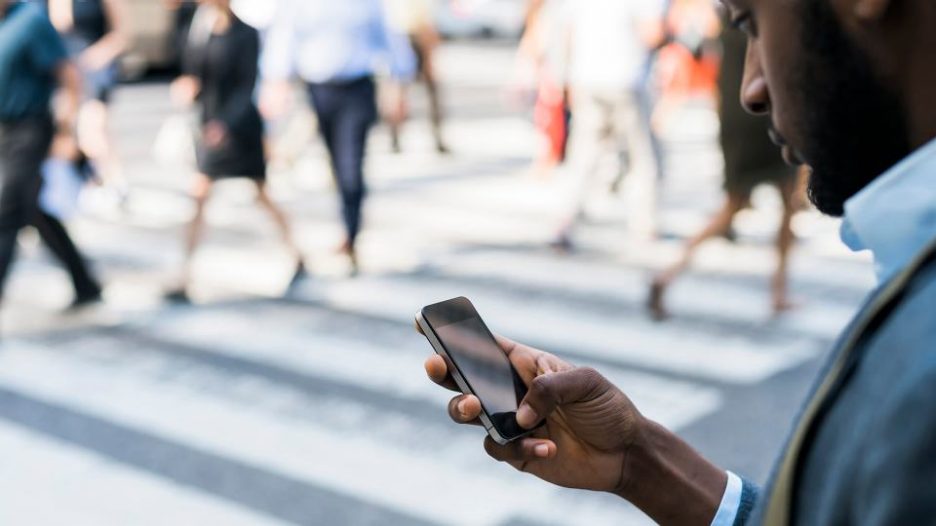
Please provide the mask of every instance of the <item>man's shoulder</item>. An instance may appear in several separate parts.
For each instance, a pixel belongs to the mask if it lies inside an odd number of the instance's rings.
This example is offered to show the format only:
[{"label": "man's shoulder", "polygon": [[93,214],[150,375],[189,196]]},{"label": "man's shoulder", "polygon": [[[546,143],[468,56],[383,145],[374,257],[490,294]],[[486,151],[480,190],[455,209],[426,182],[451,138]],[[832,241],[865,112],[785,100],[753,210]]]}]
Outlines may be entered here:
[{"label": "man's shoulder", "polygon": [[46,9],[37,2],[31,1],[26,1],[22,2],[15,2],[13,16],[20,20],[30,24],[34,24],[47,21],[48,17]]}]

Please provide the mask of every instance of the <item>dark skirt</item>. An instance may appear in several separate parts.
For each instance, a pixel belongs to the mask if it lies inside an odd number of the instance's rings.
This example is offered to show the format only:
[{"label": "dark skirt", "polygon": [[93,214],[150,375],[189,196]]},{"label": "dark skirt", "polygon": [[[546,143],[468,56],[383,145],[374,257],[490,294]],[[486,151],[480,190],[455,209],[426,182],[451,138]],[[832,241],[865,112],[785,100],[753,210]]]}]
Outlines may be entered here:
[{"label": "dark skirt", "polygon": [[238,133],[229,132],[227,137],[223,144],[216,148],[209,148],[200,140],[197,149],[197,160],[199,171],[213,180],[232,178],[245,178],[258,181],[264,181],[266,177],[266,160],[264,150],[262,122],[258,114],[254,123],[249,128]]},{"label": "dark skirt", "polygon": [[724,54],[719,83],[721,99],[720,109],[721,131],[720,140],[724,155],[725,167],[725,191],[736,194],[748,194],[756,187],[762,184],[781,184],[795,177],[795,170],[784,163],[780,150],[768,137],[769,118],[752,116],[746,113],[738,101],[743,76],[746,42],[744,35],[737,31],[727,30],[722,36]]}]

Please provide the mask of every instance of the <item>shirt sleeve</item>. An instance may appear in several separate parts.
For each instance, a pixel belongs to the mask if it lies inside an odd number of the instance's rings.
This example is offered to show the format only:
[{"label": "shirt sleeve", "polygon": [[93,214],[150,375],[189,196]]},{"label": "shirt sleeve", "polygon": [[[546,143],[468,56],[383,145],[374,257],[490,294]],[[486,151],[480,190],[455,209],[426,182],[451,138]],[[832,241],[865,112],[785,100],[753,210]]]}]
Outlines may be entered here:
[{"label": "shirt sleeve", "polygon": [[295,2],[291,0],[279,0],[276,14],[267,34],[261,59],[260,72],[264,80],[282,81],[291,79],[296,74],[296,36],[293,18],[297,15]]},{"label": "shirt sleeve", "polygon": [[730,471],[727,472],[728,478],[725,490],[720,505],[710,526],[733,526],[741,506],[742,496],[744,485],[740,477]]},{"label": "shirt sleeve", "polygon": [[395,31],[390,26],[389,21],[381,1],[374,0],[374,9],[376,13],[374,23],[375,43],[384,53],[387,58],[390,74],[394,79],[402,81],[410,81],[416,76],[417,62],[416,57],[409,40],[408,36]]},{"label": "shirt sleeve", "polygon": [[30,47],[30,59],[38,71],[51,72],[67,59],[68,55],[63,41],[41,8],[30,6],[35,12],[30,13],[31,19],[29,26],[32,39]]}]

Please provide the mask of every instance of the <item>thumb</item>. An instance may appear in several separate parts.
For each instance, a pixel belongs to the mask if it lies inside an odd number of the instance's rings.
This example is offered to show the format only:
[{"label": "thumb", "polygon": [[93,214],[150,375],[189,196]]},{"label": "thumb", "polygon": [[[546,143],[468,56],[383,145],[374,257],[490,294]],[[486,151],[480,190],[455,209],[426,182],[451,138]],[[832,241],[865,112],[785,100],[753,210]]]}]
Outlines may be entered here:
[{"label": "thumb", "polygon": [[517,421],[520,426],[526,429],[532,429],[543,419],[548,417],[560,406],[594,399],[611,385],[602,375],[592,368],[576,368],[568,371],[545,374],[534,378],[525,397],[521,403],[517,413]]}]

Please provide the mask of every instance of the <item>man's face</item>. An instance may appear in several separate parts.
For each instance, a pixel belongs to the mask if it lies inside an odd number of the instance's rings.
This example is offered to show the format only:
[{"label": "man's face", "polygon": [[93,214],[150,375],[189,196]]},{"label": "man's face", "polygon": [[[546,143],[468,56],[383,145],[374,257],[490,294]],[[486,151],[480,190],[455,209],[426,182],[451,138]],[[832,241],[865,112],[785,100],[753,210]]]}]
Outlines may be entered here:
[{"label": "man's face", "polygon": [[810,198],[822,212],[838,216],[843,214],[845,201],[911,152],[905,109],[894,90],[880,79],[870,58],[845,30],[829,0],[724,0],[734,25],[749,34],[749,46],[741,102],[754,113],[769,112],[773,125],[773,139],[782,146],[785,159],[792,164],[808,164],[812,170],[809,187]]}]

